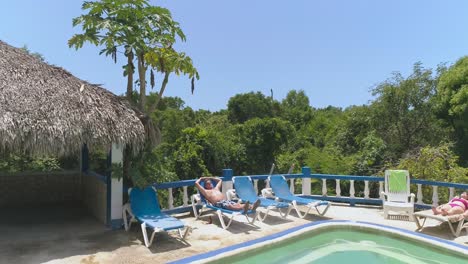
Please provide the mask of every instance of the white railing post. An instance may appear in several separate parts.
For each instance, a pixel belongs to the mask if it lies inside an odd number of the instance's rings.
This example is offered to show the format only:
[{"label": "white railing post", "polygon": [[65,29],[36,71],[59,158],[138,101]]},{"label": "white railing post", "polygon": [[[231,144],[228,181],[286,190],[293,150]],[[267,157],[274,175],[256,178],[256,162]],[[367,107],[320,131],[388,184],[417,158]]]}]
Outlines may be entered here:
[{"label": "white railing post", "polygon": [[174,208],[173,203],[173,199],[172,188],[168,188],[168,209],[172,209]]},{"label": "white railing post", "polygon": [[232,176],[233,178],[233,170],[231,169],[223,169],[222,174],[223,179],[222,186],[222,190],[223,194],[227,197],[227,191],[231,189],[233,189]]},{"label": "white railing post", "polygon": [[338,179],[336,179],[336,197],[341,197],[341,193],[340,180]]},{"label": "white railing post", "polygon": [[423,204],[423,197],[422,188],[422,184],[417,184],[417,204]]},{"label": "white railing post", "polygon": [[350,196],[351,198],[355,198],[355,191],[354,180],[350,180]]},{"label": "white railing post", "polygon": [[311,177],[310,179],[311,169],[308,167],[303,167],[302,169],[302,173],[304,177],[303,179],[302,177],[302,194],[305,195],[311,195]]},{"label": "white railing post", "polygon": [[266,179],[265,182],[265,188],[270,188],[270,184],[268,179]]},{"label": "white railing post", "polygon": [[449,201],[452,200],[453,196],[454,198],[454,193],[455,189],[454,191],[455,188],[453,187],[449,187]]},{"label": "white railing post", "polygon": [[309,178],[302,178],[302,194],[305,195],[311,195],[311,179]]},{"label": "white railing post", "polygon": [[188,190],[187,192],[188,186],[183,186],[183,206],[186,207],[188,206]]},{"label": "white railing post", "polygon": [[258,180],[254,179],[256,180],[252,180],[254,181],[254,188],[257,195],[258,193]]},{"label": "white railing post", "polygon": [[327,196],[327,190],[326,179],[322,179],[322,194],[323,196]]},{"label": "white railing post", "polygon": [[369,181],[364,181],[365,185],[364,194],[364,198],[369,199]]},{"label": "white railing post", "polygon": [[384,182],[380,181],[379,184],[379,198],[382,200],[384,200],[384,195],[382,193],[384,190]]},{"label": "white railing post", "polygon": [[294,178],[290,178],[290,191],[293,195],[295,193]]},{"label": "white railing post", "polygon": [[432,198],[433,206],[438,206],[439,199],[438,196],[438,186],[432,186],[433,188],[433,194]]}]

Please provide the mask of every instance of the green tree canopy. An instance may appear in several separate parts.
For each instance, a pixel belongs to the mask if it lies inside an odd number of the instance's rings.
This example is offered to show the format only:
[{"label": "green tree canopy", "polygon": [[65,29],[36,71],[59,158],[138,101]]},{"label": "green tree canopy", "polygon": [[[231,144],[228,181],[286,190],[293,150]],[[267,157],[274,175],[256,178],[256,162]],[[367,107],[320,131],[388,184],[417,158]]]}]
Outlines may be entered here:
[{"label": "green tree canopy", "polygon": [[431,143],[438,144],[444,135],[437,125],[436,119],[431,101],[435,94],[436,79],[432,74],[432,70],[423,68],[421,63],[416,63],[413,69],[413,73],[405,79],[400,73],[395,73],[390,79],[378,85],[372,90],[372,94],[378,97],[371,103],[372,117],[372,126],[384,141],[390,152],[389,158],[394,160],[401,156],[402,154],[419,146],[424,146]]},{"label": "green tree canopy", "polygon": [[312,119],[313,115],[312,109],[309,104],[309,98],[305,94],[304,90],[297,91],[292,89],[287,95],[285,99],[281,102],[282,115],[285,120],[289,120],[297,129],[305,125]]},{"label": "green tree canopy", "polygon": [[251,91],[250,93],[238,94],[230,98],[228,104],[228,116],[229,120],[233,123],[243,123],[251,119],[256,118],[260,118],[273,117],[272,99],[266,97],[260,92],[255,93]]},{"label": "green tree canopy", "polygon": [[463,57],[441,74],[437,88],[437,108],[439,116],[446,121],[453,128],[455,133],[456,147],[457,151],[465,162],[465,164],[468,164],[468,87],[468,57]]}]

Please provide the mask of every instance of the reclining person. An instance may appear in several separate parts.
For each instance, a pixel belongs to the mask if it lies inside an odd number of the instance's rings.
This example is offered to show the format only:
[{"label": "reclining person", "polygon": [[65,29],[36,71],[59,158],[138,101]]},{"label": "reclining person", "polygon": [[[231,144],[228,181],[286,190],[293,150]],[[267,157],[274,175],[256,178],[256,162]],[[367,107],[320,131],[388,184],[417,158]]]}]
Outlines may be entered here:
[{"label": "reclining person", "polygon": [[460,197],[457,196],[450,200],[449,203],[441,205],[437,207],[432,207],[432,211],[433,211],[435,215],[439,215],[439,214],[444,216],[451,215],[462,214],[466,211],[468,210],[468,196],[467,192],[462,192],[464,193],[461,193]]},{"label": "reclining person", "polygon": [[[245,214],[249,210],[255,210],[260,204],[260,200],[256,200],[254,204],[251,206],[248,200],[245,204],[242,204],[232,201],[226,199],[225,195],[221,192],[222,180],[218,178],[210,177],[200,177],[195,183],[195,185],[201,194],[214,206],[235,211],[239,211],[243,210]],[[199,183],[204,180],[204,187]],[[213,181],[217,182],[214,188],[213,186]]]}]

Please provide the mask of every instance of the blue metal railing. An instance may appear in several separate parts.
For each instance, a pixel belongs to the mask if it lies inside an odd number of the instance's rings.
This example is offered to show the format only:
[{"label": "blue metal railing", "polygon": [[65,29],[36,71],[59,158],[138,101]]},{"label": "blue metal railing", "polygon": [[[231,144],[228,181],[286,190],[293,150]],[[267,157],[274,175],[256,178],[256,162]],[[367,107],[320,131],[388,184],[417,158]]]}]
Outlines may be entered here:
[{"label": "blue metal railing", "polygon": [[[298,195],[336,202],[347,203],[352,206],[356,204],[367,204],[382,205],[382,199],[380,194],[383,189],[384,177],[374,176],[341,175],[323,174],[311,174],[309,168],[303,167],[303,173],[295,174],[274,174],[277,175],[284,175],[286,179],[292,183],[297,179],[313,179],[322,181],[322,189],[325,193],[320,194],[304,193],[296,194]],[[418,189],[417,196],[417,203],[414,205],[418,208],[429,208],[434,204],[438,204],[438,191],[437,187],[445,187],[449,189],[450,196],[454,194],[455,189],[468,190],[468,184],[431,181],[416,179],[411,179],[411,184],[416,184]],[[188,212],[192,208],[187,204],[176,206],[173,205],[172,189],[183,188],[184,201],[188,201],[188,195],[187,188],[194,188],[195,179],[189,180],[161,183],[154,183],[154,187],[161,190],[170,189],[168,203],[166,212],[171,213]],[[430,186],[433,188],[432,199],[432,204],[427,204],[423,203],[423,198],[422,186]],[[341,191],[339,186],[343,183],[339,181],[349,181],[349,187],[353,189],[353,193],[348,196],[344,196],[338,195]],[[365,182],[365,190],[359,194],[364,193],[364,197],[358,197],[354,196],[354,182]],[[232,170],[224,170],[220,177],[224,183],[232,183]],[[334,190],[337,195],[332,196],[327,195],[326,191],[331,189],[326,183],[328,181],[335,181],[338,187]],[[249,175],[257,186],[258,181],[267,180],[269,175]],[[379,190],[369,187],[368,182],[379,183]],[[370,193],[378,193],[379,197],[370,197]],[[310,191],[310,181],[303,180],[301,184],[309,184]]]}]

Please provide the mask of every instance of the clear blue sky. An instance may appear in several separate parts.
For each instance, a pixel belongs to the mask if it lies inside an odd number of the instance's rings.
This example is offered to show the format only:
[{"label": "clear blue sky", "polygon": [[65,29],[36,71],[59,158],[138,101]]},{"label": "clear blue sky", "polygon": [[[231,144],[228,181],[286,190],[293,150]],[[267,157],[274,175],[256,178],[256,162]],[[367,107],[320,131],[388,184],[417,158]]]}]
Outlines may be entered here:
[{"label": "clear blue sky", "polygon": [[[179,50],[184,51],[192,57],[201,77],[196,86],[195,95],[190,94],[190,82],[184,77],[171,77],[166,95],[181,97],[189,107],[214,111],[226,108],[229,98],[239,93],[259,91],[268,96],[273,88],[275,99],[282,100],[291,89],[305,90],[313,107],[363,105],[372,99],[369,89],[391,76],[392,72],[399,71],[406,75],[410,73],[414,62],[421,61],[425,67],[434,68],[441,62],[452,63],[468,53],[468,1],[402,0],[381,1],[369,0],[331,0],[313,1],[309,0],[279,1],[272,0],[240,1],[198,0],[167,0],[151,2],[170,9],[175,20],[179,21],[187,37],[187,42],[176,46]],[[123,94],[126,86],[121,67],[123,58],[115,65],[110,58],[98,55],[99,49],[89,44],[79,51],[67,48],[67,40],[80,29],[72,27],[72,18],[81,14],[81,0],[25,0],[19,1],[3,0],[0,16],[0,39],[14,46],[20,47],[26,44],[30,50],[43,54],[48,62],[65,68],[81,79],[100,84],[117,94]]]}]

